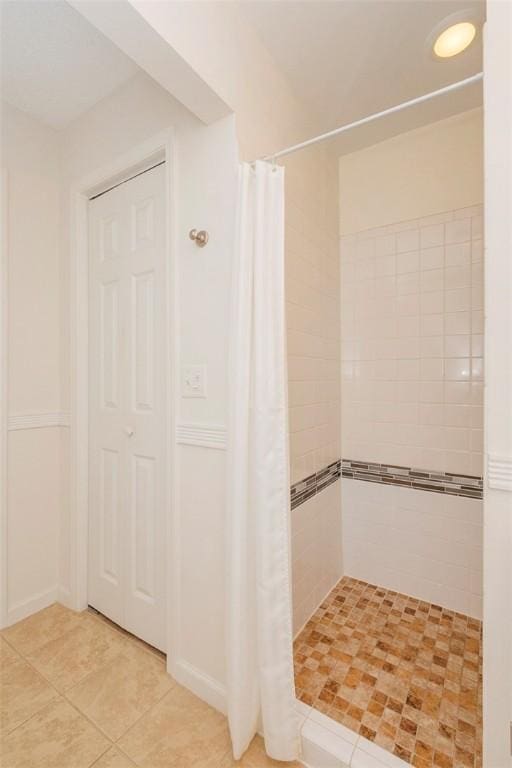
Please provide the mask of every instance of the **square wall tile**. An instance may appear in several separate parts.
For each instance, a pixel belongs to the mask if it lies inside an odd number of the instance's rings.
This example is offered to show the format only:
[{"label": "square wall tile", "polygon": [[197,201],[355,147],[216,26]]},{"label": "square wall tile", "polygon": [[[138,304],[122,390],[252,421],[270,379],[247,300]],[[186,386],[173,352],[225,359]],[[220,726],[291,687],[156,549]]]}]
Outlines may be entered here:
[{"label": "square wall tile", "polygon": [[[354,258],[360,262],[355,281],[342,299],[342,337],[346,334],[344,326],[351,331],[342,350],[345,363],[350,364],[342,386],[343,410],[350,422],[343,436],[343,450],[348,459],[357,455],[362,459],[412,466],[416,462],[425,469],[443,471],[447,466],[468,467],[480,466],[481,447],[478,437],[478,425],[472,440],[459,430],[471,429],[471,407],[481,408],[483,373],[483,304],[481,230],[481,205],[472,208],[450,211],[424,219],[390,225],[385,231],[357,233],[357,257],[350,252],[345,266],[341,249],[342,271]],[[373,406],[373,414],[364,420],[350,417],[359,401]],[[418,422],[426,427],[442,427],[449,431],[435,433],[436,446],[431,432],[414,429]],[[353,310],[353,316],[343,310],[345,300]],[[395,408],[400,403],[412,404],[413,408]]]}]

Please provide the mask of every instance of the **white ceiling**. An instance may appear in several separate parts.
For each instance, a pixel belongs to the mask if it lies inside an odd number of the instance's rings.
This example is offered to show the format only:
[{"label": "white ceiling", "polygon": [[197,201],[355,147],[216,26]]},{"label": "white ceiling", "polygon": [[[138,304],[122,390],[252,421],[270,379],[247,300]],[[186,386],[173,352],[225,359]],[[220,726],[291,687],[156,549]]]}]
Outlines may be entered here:
[{"label": "white ceiling", "polygon": [[2,97],[13,105],[56,129],[64,127],[139,71],[136,65],[63,0],[8,0],[1,3],[2,38],[1,63],[1,81]]},{"label": "white ceiling", "polygon": [[[286,75],[293,90],[315,117],[318,131],[323,132],[462,79],[482,69],[482,47],[480,34],[467,51],[453,59],[442,62],[433,59],[426,41],[437,24],[451,14],[468,9],[482,20],[485,12],[484,0],[238,0],[242,13],[254,26],[262,41]],[[354,132],[340,142],[347,152],[357,147],[479,105],[481,101],[480,85],[403,113],[398,117]]]}]

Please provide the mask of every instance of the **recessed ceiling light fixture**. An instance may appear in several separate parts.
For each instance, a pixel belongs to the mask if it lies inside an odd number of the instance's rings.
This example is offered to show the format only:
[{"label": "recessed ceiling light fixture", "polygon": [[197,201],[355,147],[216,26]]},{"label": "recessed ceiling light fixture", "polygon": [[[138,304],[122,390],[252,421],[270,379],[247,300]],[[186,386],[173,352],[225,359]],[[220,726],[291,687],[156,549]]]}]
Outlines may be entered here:
[{"label": "recessed ceiling light fixture", "polygon": [[427,38],[427,48],[434,59],[438,61],[445,61],[460,54],[470,46],[478,35],[483,20],[478,12],[471,10],[463,10],[450,15],[439,22]]},{"label": "recessed ceiling light fixture", "polygon": [[466,21],[454,24],[448,27],[438,35],[433,47],[434,54],[439,58],[449,58],[455,56],[465,50],[474,40],[476,33],[476,27],[472,22]]}]

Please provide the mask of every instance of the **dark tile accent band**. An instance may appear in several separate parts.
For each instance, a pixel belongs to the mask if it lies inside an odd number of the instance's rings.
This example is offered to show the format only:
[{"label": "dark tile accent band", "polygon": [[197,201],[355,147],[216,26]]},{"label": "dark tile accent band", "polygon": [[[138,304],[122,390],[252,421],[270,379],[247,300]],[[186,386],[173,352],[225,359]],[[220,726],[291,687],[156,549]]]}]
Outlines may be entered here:
[{"label": "dark tile accent band", "polygon": [[291,506],[292,510],[300,505],[337,480],[341,477],[376,483],[401,486],[425,491],[465,497],[483,499],[483,477],[429,471],[415,468],[360,461],[360,460],[339,459],[328,466],[291,486]]},{"label": "dark tile accent band", "polygon": [[332,483],[338,480],[341,475],[341,458],[315,473],[291,486],[291,508],[292,510],[312,497]]},{"label": "dark tile accent band", "polygon": [[382,464],[356,460],[342,459],[342,477],[371,482],[409,487],[419,490],[480,499],[483,497],[483,478],[478,476],[460,475],[452,473],[445,473],[407,467]]}]

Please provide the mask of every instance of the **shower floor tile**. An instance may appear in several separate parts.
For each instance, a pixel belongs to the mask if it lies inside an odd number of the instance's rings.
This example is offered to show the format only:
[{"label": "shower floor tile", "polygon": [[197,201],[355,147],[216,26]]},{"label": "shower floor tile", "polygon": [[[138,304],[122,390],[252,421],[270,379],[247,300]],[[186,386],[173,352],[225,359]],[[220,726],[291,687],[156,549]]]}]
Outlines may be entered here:
[{"label": "shower floor tile", "polygon": [[405,595],[344,576],[298,635],[294,645],[296,697],[418,768],[481,768],[482,688],[481,621]]}]

